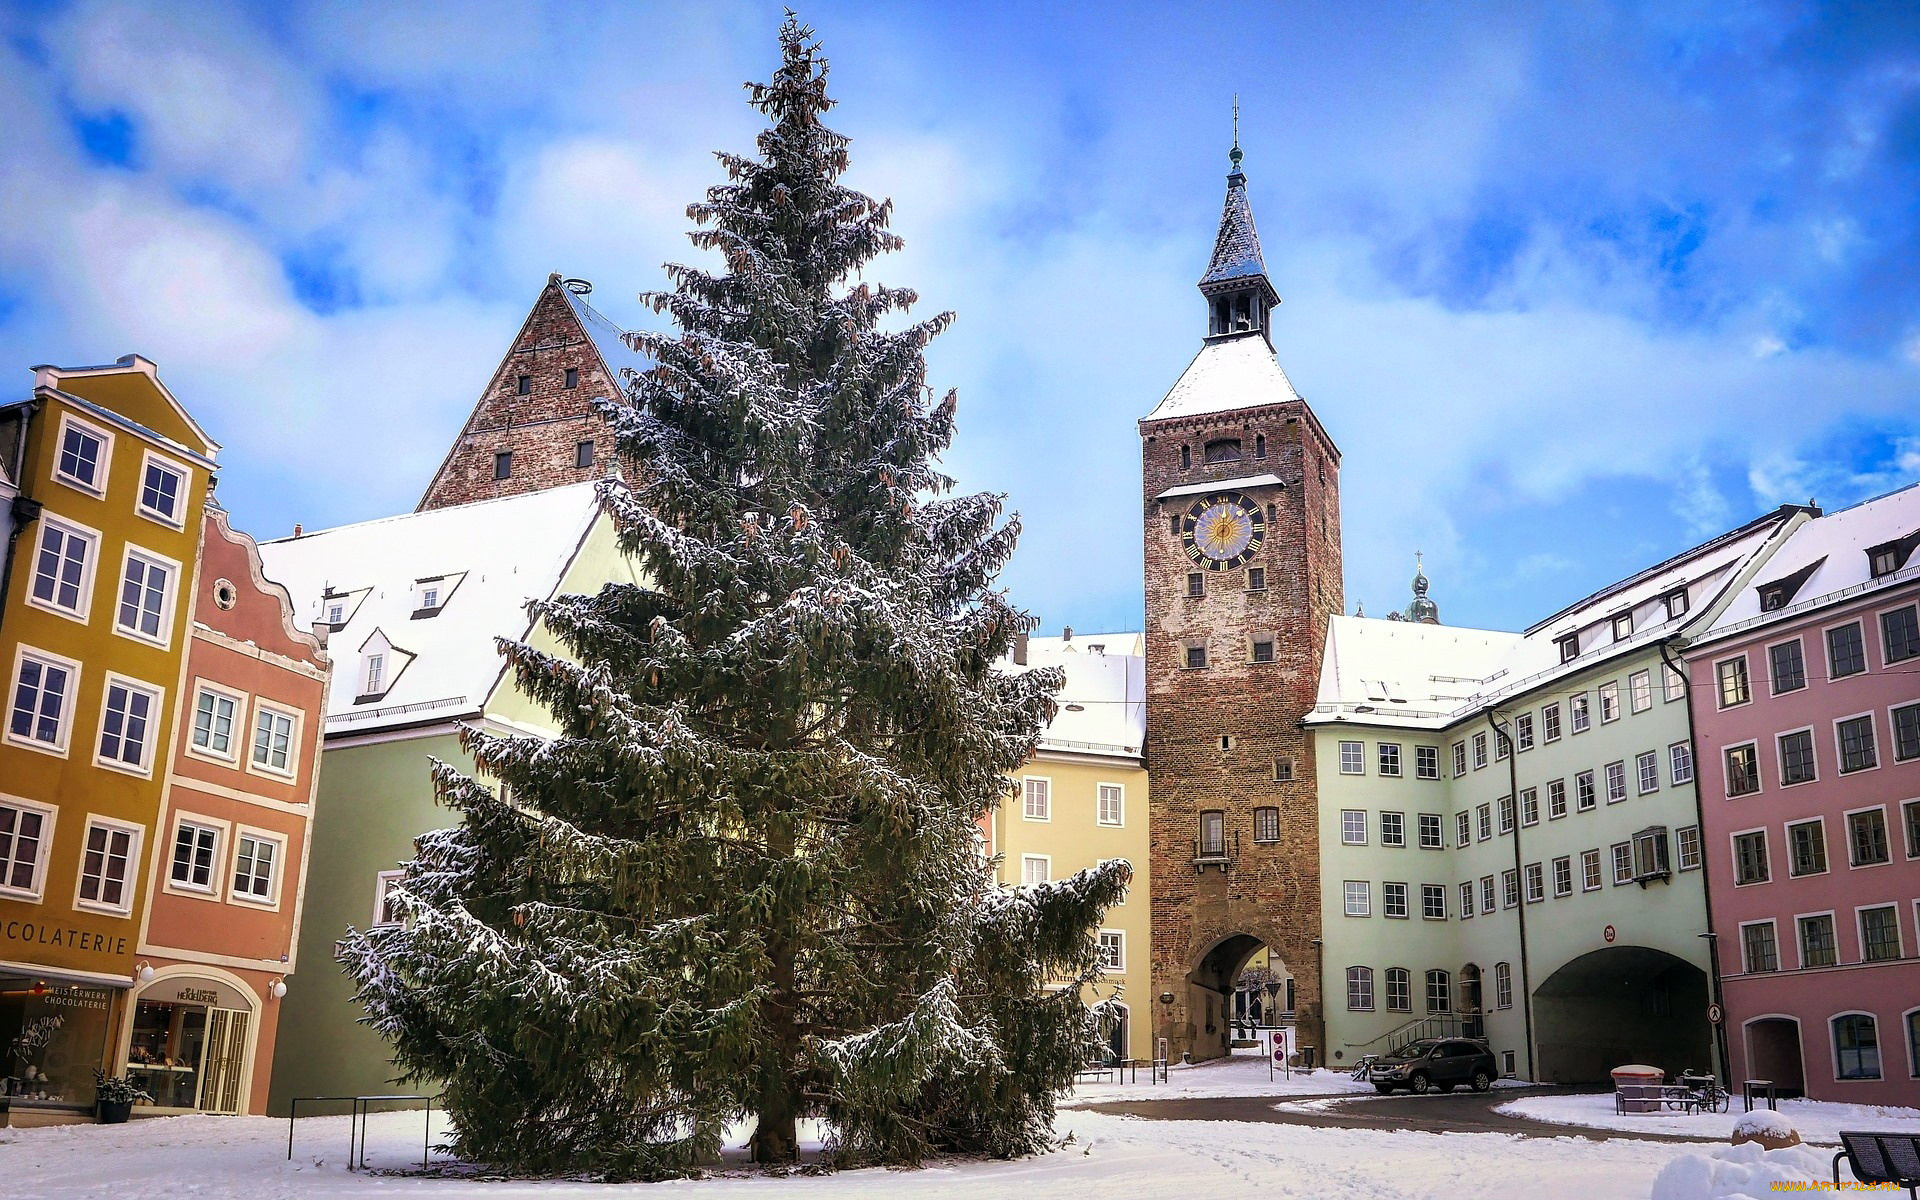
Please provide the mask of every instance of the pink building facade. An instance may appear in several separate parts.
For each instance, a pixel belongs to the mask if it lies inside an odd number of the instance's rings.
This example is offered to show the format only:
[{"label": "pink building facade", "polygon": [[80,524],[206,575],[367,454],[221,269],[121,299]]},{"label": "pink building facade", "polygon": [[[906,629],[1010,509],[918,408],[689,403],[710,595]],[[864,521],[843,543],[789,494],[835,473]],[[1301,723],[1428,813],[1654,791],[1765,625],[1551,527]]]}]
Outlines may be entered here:
[{"label": "pink building facade", "polygon": [[1711,925],[1717,940],[1730,1074],[1772,1080],[1784,1092],[1846,1102],[1920,1106],[1920,553],[1920,484],[1804,524],[1760,569],[1715,625],[1685,650],[1692,687]]}]

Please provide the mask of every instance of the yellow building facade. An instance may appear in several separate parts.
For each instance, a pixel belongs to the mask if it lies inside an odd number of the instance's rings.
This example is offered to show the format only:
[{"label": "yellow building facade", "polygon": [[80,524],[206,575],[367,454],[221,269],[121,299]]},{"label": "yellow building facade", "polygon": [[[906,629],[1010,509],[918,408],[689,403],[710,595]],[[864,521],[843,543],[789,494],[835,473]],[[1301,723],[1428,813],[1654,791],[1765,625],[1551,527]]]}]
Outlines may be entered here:
[{"label": "yellow building facade", "polygon": [[999,882],[1008,886],[1059,879],[1108,860],[1125,859],[1134,870],[1126,901],[1110,909],[1098,933],[1106,977],[1091,988],[1089,999],[1116,999],[1126,1017],[1112,1037],[1114,1058],[1152,1059],[1149,848],[1147,776],[1142,755],[1144,728],[1144,666],[1138,634],[1076,636],[1070,632],[1062,638],[1033,638],[1016,658],[1016,668],[1060,667],[1067,677],[1058,699],[1060,709],[1033,757],[1013,777],[1009,796],[993,814],[986,832],[990,849],[1000,857]]},{"label": "yellow building facade", "polygon": [[198,573],[201,524],[217,448],[161,382],[152,362],[132,355],[111,365],[79,368],[36,367],[32,398],[0,408],[0,448],[18,488],[0,593],[0,672],[4,672],[4,726],[0,726],[0,1075],[15,1124],[83,1117],[93,1105],[93,1078],[126,1015],[159,809],[180,704],[189,620]]}]

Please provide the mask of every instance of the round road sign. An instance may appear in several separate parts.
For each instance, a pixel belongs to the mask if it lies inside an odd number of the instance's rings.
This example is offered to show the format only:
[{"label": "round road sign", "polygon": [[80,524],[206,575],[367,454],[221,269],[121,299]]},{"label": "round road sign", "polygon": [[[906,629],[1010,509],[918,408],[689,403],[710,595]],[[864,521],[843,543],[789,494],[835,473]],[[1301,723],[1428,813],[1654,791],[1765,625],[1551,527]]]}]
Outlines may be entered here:
[{"label": "round road sign", "polygon": [[1617,936],[1617,931],[1613,925],[1607,924],[1603,931],[1603,937],[1606,942],[1610,944],[1616,940]]},{"label": "round road sign", "polygon": [[1708,1019],[1712,1024],[1717,1025],[1722,1023],[1724,1014],[1722,1008],[1718,1003],[1710,1004],[1707,1011]]}]

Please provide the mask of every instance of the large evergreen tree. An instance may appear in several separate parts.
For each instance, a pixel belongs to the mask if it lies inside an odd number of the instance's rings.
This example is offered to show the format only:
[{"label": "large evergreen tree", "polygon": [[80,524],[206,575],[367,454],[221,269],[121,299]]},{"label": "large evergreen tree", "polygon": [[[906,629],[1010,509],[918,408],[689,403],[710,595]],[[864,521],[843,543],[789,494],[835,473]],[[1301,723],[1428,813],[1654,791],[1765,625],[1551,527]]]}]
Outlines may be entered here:
[{"label": "large evergreen tree", "polygon": [[720,155],[729,179],[689,209],[695,246],[716,252],[721,270],[669,265],[673,290],[645,297],[676,329],[633,339],[655,362],[607,412],[632,485],[608,481],[602,500],[648,582],[531,605],[569,653],[563,658],[502,641],[515,680],[552,710],[561,732],[552,742],[467,730],[464,744],[492,786],[436,763],[437,789],[463,823],[422,838],[397,895],[406,923],[349,934],[340,955],[407,1077],[442,1081],[462,1155],[512,1170],[662,1177],[712,1162],[728,1124],[753,1118],[755,1159],[778,1164],[796,1157],[798,1118],[824,1118],[834,1162],[911,1162],[930,1152],[1032,1153],[1050,1138],[1053,1103],[1097,1035],[1079,986],[1097,974],[1092,930],[1127,882],[1123,863],[1047,885],[999,890],[979,849],[979,825],[1052,716],[1059,673],[998,669],[1033,620],[993,587],[1019,532],[995,495],[955,495],[933,459],[951,440],[956,401],[928,392],[923,351],[951,314],[911,321],[912,291],[849,282],[877,255],[898,248],[889,205],[842,186],[847,141],[824,126],[827,67],[810,32],[789,18],[774,80],[748,92],[768,121],[754,158]]}]

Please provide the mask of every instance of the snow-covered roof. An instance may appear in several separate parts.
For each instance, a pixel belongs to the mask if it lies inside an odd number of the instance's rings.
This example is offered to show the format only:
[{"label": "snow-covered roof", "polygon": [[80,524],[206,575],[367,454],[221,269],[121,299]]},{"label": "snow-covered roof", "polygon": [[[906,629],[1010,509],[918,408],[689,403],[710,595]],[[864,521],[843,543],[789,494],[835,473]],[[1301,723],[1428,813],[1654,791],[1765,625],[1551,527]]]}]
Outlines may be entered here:
[{"label": "snow-covered roof", "polygon": [[[327,699],[327,732],[354,733],[452,718],[481,711],[504,669],[493,638],[523,636],[527,632],[526,600],[552,594],[600,510],[592,481],[509,497],[420,512],[259,543],[265,574],[288,587],[302,625],[325,620],[330,602],[342,605],[344,622],[333,629],[328,642],[335,664]],[[377,696],[366,696],[366,652],[385,650],[387,686]],[[438,608],[422,609],[425,588],[437,589]]]},{"label": "snow-covered roof", "polygon": [[1155,500],[1164,500],[1186,496],[1270,486],[1284,486],[1283,481],[1271,472],[1263,474],[1184,485],[1167,489],[1157,495]]},{"label": "snow-covered roof", "polygon": [[611,374],[616,385],[623,384],[622,367],[642,372],[652,367],[653,363],[648,357],[633,349],[627,344],[622,329],[588,303],[586,296],[563,284],[561,289],[575,315]]},{"label": "snow-covered roof", "polygon": [[1265,337],[1258,330],[1208,338],[1198,353],[1157,407],[1144,419],[1153,421],[1296,401],[1300,398],[1277,361]]},{"label": "snow-covered roof", "polygon": [[[1920,578],[1920,550],[1904,543],[1920,534],[1920,487],[1919,483],[1808,521],[1792,533],[1755,576],[1751,585],[1742,589],[1703,638],[1710,638],[1762,617],[1789,616],[1874,582],[1868,551],[1892,543],[1901,543],[1906,556],[1901,568],[1885,579],[1888,583]],[[1762,613],[1761,591],[1785,582],[1790,591],[1779,611]]]},{"label": "snow-covered roof", "polygon": [[1316,709],[1307,719],[1309,723],[1337,720],[1344,714],[1373,715],[1400,723],[1436,728],[1444,725],[1481,690],[1483,681],[1510,661],[1522,648],[1526,638],[1515,633],[1336,615],[1330,620]]},{"label": "snow-covered roof", "polygon": [[1041,740],[1041,749],[1061,753],[1083,753],[1135,758],[1142,754],[1145,732],[1145,682],[1142,633],[1075,634],[1070,638],[1031,638],[1028,643],[1026,668],[1061,667],[1067,678],[1057,698],[1060,708]]},{"label": "snow-covered roof", "polygon": [[1203,290],[1213,285],[1266,276],[1266,270],[1247,195],[1245,175],[1237,169],[1228,177],[1228,190],[1214,250],[1208,267],[1199,284]]}]

